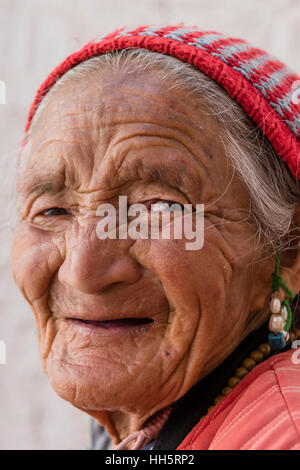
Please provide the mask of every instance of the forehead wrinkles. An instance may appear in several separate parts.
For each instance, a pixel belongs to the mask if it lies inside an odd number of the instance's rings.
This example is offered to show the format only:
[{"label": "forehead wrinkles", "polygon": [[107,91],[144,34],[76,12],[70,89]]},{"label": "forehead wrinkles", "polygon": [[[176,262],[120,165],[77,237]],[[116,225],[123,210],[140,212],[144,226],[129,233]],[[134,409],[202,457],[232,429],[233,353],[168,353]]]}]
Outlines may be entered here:
[{"label": "forehead wrinkles", "polygon": [[136,122],[138,113],[140,120],[152,122],[162,120],[162,124],[170,119],[174,120],[174,126],[184,126],[200,132],[203,119],[203,112],[207,111],[204,104],[190,95],[192,93],[177,89],[168,90],[173,83],[161,81],[161,72],[155,69],[147,73],[143,72],[133,74],[123,73],[118,76],[109,70],[97,71],[78,81],[68,80],[54,91],[39,117],[39,121],[46,120],[45,138],[49,133],[49,126],[52,127],[59,120],[61,126],[67,129],[75,129],[84,126],[93,127],[93,119],[101,117],[102,128],[116,125],[120,122]]},{"label": "forehead wrinkles", "polygon": [[[186,104],[176,91],[168,92],[163,84],[156,79],[151,83],[148,79],[146,84],[140,80],[133,79],[116,81],[108,85],[101,86],[101,79],[98,75],[95,83],[95,78],[86,80],[82,83],[78,82],[67,82],[53,94],[40,116],[40,122],[37,127],[37,132],[33,140],[35,149],[33,153],[42,156],[51,155],[52,149],[57,156],[57,151],[67,151],[64,156],[77,171],[83,171],[92,175],[95,163],[104,160],[109,160],[111,153],[116,155],[118,145],[127,140],[132,144],[134,136],[162,137],[179,141],[190,151],[193,143],[209,145],[211,138],[209,130],[213,118],[203,113],[202,107],[194,101]],[[72,162],[68,157],[72,153]]]},{"label": "forehead wrinkles", "polygon": [[[205,125],[208,120],[200,111],[188,114],[178,108],[178,102],[174,108],[174,102],[164,102],[154,97],[147,97],[133,93],[128,93],[124,91],[120,96],[112,95],[103,95],[99,96],[99,100],[93,100],[93,103],[87,102],[83,102],[81,106],[73,106],[60,104],[49,109],[50,116],[45,119],[38,139],[47,141],[52,139],[62,132],[67,136],[68,134],[74,138],[79,142],[88,137],[93,142],[97,142],[102,135],[107,138],[116,134],[118,127],[124,124],[128,125],[139,126],[142,130],[143,124],[146,130],[148,125],[154,125],[175,130],[179,133],[185,134],[192,138],[195,132],[205,136]],[[45,142],[41,142],[41,146]]]}]

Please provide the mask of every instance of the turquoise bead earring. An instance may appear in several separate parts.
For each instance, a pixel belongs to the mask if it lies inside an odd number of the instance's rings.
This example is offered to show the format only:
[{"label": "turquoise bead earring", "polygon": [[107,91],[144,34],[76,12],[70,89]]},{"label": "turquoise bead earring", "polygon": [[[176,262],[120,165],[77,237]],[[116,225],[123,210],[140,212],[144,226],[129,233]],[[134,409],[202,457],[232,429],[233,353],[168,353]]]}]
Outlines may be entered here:
[{"label": "turquoise bead earring", "polygon": [[[287,286],[279,274],[280,260],[280,241],[276,253],[276,261],[275,270],[272,274],[272,293],[270,301],[270,311],[271,315],[269,321],[269,343],[272,351],[278,351],[284,348],[289,338],[289,332],[292,321],[292,313],[290,305],[290,299],[292,300],[294,296],[290,289]],[[282,288],[288,296],[282,303],[278,297],[279,289]]]}]

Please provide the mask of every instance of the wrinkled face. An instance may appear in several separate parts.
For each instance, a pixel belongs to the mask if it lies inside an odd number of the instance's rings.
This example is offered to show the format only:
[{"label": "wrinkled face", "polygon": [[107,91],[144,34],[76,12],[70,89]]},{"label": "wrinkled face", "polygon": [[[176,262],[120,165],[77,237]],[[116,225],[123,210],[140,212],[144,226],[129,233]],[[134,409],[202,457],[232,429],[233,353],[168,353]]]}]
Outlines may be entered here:
[{"label": "wrinkled face", "polygon": [[[262,262],[253,270],[255,228],[249,224],[249,200],[246,192],[225,155],[219,126],[212,115],[182,90],[169,91],[157,72],[114,75],[107,70],[100,74],[94,73],[79,82],[67,82],[55,91],[34,128],[30,149],[20,179],[21,213],[12,248],[12,265],[16,281],[32,308],[36,318],[42,364],[56,392],[74,405],[87,410],[120,410],[147,414],[155,411],[179,398],[198,380],[219,364],[254,326],[250,319],[264,303],[262,292],[267,289],[269,272]],[[149,207],[159,203],[204,204],[204,244],[201,250],[186,250],[186,240],[139,239],[99,239],[95,230],[99,220],[96,211],[100,204],[109,203],[117,207],[119,195],[127,196],[129,205],[142,203]]]}]

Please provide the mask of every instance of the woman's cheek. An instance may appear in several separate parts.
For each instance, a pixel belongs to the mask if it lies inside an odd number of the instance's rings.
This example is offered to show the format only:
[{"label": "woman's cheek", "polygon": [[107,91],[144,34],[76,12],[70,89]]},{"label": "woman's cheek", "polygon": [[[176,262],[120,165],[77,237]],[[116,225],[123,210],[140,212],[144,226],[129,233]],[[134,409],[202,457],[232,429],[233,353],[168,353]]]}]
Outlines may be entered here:
[{"label": "woman's cheek", "polygon": [[15,232],[12,245],[11,255],[13,276],[27,301],[32,305],[37,300],[47,293],[52,277],[63,262],[62,254],[64,251],[64,235],[57,235],[53,236],[48,232],[39,229],[27,222],[22,222],[18,227]]}]

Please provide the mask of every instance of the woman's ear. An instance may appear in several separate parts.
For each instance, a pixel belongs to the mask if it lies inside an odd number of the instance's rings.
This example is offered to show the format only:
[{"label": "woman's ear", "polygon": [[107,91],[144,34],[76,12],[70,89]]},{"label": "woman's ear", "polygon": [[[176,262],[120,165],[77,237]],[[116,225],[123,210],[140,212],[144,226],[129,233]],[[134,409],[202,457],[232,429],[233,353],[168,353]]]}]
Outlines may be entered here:
[{"label": "woman's ear", "polygon": [[295,295],[300,291],[300,206],[298,206],[295,211],[293,219],[293,223],[288,238],[283,241],[282,246],[281,255],[280,270],[280,274],[286,284]]}]

